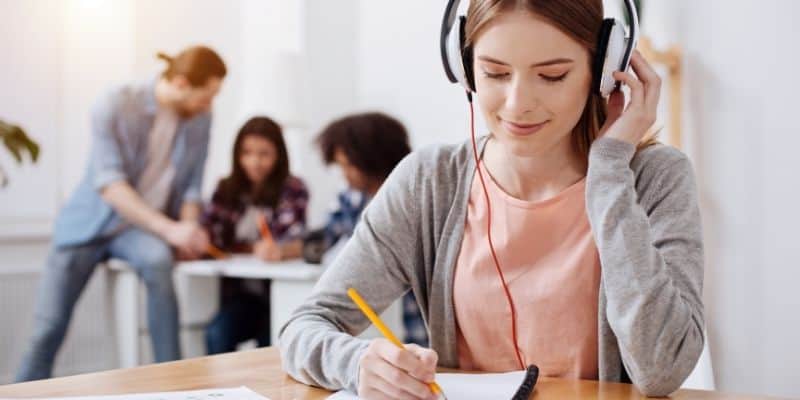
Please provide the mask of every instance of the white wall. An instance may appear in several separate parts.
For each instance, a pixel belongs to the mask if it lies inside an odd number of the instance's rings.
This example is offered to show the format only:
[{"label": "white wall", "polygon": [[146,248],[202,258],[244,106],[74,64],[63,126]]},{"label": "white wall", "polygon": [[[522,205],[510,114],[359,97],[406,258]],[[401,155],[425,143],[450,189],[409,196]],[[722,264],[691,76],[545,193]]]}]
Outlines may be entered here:
[{"label": "white wall", "polygon": [[[468,104],[463,90],[448,81],[440,61],[439,34],[444,2],[424,1],[360,1],[360,34],[358,38],[358,61],[359,75],[357,104],[360,108],[386,111],[397,117],[407,125],[414,149],[436,143],[455,143],[469,138]],[[476,116],[479,132],[484,132],[481,116]]]},{"label": "white wall", "polygon": [[83,0],[63,2],[64,14],[63,46],[60,53],[62,66],[60,78],[61,90],[60,94],[61,106],[60,113],[49,114],[47,118],[59,118],[58,146],[46,150],[59,149],[59,173],[56,179],[60,184],[59,200],[65,200],[83,176],[90,145],[89,115],[87,111],[98,97],[108,86],[122,81],[133,75],[135,56],[133,52],[136,40],[134,5],[129,1],[107,2],[95,2]]},{"label": "white wall", "polygon": [[796,343],[800,333],[800,299],[795,286],[800,277],[796,240],[800,214],[797,208],[800,192],[794,165],[796,149],[800,148],[794,110],[800,85],[794,68],[800,60],[795,50],[799,31],[795,21],[800,5],[793,0],[753,1],[684,2],[684,20],[679,39],[687,51],[689,83],[691,142],[703,199],[707,251],[706,294],[712,351],[716,364],[719,386],[728,390],[787,396],[800,396],[800,347]]},{"label": "white wall", "polygon": [[767,356],[764,364],[765,374],[762,389],[781,395],[800,396],[800,345],[796,342],[800,336],[800,293],[797,288],[800,277],[800,261],[798,257],[798,227],[800,223],[800,180],[797,174],[797,151],[800,147],[800,130],[796,121],[800,81],[797,77],[797,67],[800,63],[800,54],[795,50],[800,33],[796,18],[800,13],[800,1],[782,0],[779,6],[767,12],[766,18],[773,21],[757,46],[763,46],[765,55],[764,64],[754,60],[753,71],[765,70],[764,65],[773,66],[765,75],[762,87],[767,89],[768,96],[762,97],[766,113],[763,133],[764,147],[768,149],[764,155],[764,176],[765,190],[763,196],[764,224],[763,233],[760,237],[763,251],[765,269],[763,292],[767,294],[764,305],[765,339],[764,352]]},{"label": "white wall", "polygon": [[335,199],[335,194],[345,187],[345,181],[336,169],[323,166],[318,148],[312,143],[318,132],[333,119],[355,110],[357,106],[357,90],[362,67],[357,57],[357,41],[361,34],[359,4],[357,0],[339,0],[335,1],[315,0],[306,0],[303,15],[303,44],[307,76],[308,94],[305,123],[293,157],[293,170],[301,174],[312,188],[309,215],[309,226],[318,227],[323,224],[328,210]]},{"label": "white wall", "polygon": [[61,126],[59,117],[62,105],[61,96],[61,83],[63,35],[64,26],[62,5],[59,1],[19,2],[12,0],[0,0],[0,13],[6,21],[0,24],[0,69],[0,119],[23,125],[33,137],[40,142],[42,148],[38,165],[32,166],[28,163],[18,167],[5,150],[0,151],[0,163],[10,177],[10,185],[0,191],[0,238],[10,233],[27,236],[49,230],[49,225],[55,211],[59,186],[55,179],[50,179],[57,173],[60,153],[53,150],[57,147]]}]

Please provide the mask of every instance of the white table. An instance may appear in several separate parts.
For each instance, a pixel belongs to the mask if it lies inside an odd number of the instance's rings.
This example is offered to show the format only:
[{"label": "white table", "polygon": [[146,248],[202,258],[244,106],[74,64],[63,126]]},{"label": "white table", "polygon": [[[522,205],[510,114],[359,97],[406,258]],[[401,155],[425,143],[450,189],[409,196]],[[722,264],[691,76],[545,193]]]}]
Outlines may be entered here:
[{"label": "white table", "polygon": [[181,262],[175,267],[178,273],[197,276],[231,277],[255,279],[268,279],[282,281],[316,281],[324,270],[321,265],[310,264],[299,260],[267,263],[249,256],[235,256],[230,258],[221,260],[204,260]]},{"label": "white table", "polygon": [[[324,267],[320,265],[309,264],[300,260],[270,263],[266,263],[248,256],[236,256],[223,260],[203,260],[178,263],[175,268],[176,291],[180,308],[182,331],[204,326],[218,306],[218,278],[225,277],[272,280],[270,292],[272,343],[277,344],[278,329],[288,320],[292,313],[310,294]],[[142,287],[136,274],[124,261],[113,259],[106,263],[109,274],[108,297],[113,305],[119,363],[120,369],[141,365],[141,343],[146,332],[142,309],[143,298]],[[397,334],[402,335],[402,301],[398,300],[381,315],[384,320]],[[195,350],[188,353],[184,345],[184,356],[200,356],[205,349],[201,334],[193,341]],[[379,337],[379,332],[372,327],[362,337]]]},{"label": "white table", "polygon": [[[271,280],[271,322],[273,343],[277,343],[277,330],[310,293],[313,287],[323,270],[323,266],[297,261],[267,263],[248,257],[237,257],[221,260],[204,260],[178,263],[175,268],[175,282],[186,281],[187,287],[182,290],[176,287],[182,310],[182,325],[186,325],[185,314],[191,314],[192,303],[198,302],[214,309],[218,303],[217,278],[228,277]],[[139,280],[136,274],[124,261],[113,259],[106,263],[110,272],[109,296],[113,301],[120,368],[126,368],[140,365],[140,337],[143,331],[140,319],[142,298]]]}]

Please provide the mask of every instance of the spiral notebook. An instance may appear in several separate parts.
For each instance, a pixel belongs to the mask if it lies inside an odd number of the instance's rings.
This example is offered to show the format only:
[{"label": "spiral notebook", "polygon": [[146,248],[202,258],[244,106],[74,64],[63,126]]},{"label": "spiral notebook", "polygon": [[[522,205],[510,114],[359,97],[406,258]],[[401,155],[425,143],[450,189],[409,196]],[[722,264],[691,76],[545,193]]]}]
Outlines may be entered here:
[{"label": "spiral notebook", "polygon": [[[440,385],[448,400],[464,400],[511,399],[517,391],[525,378],[525,370],[506,373],[483,374],[442,373],[436,375],[436,382]],[[358,396],[350,392],[340,391],[328,397],[327,400],[359,400]]]}]

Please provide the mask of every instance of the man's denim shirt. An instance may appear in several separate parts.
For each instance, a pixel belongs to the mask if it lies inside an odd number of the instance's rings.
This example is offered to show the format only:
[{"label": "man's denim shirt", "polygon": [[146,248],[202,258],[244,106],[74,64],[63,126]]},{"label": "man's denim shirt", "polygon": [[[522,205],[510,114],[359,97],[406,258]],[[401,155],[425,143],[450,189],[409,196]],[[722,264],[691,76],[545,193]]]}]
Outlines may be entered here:
[{"label": "man's denim shirt", "polygon": [[[53,241],[55,246],[71,246],[85,244],[112,233],[123,223],[122,218],[100,196],[102,188],[116,181],[127,181],[134,189],[146,165],[149,134],[154,123],[157,107],[155,95],[156,78],[143,83],[116,87],[101,96],[91,111],[92,147],[85,174],[75,191],[61,210],[56,220]],[[170,158],[175,168],[175,175],[170,192],[166,214],[173,218],[178,216],[182,204],[189,202],[200,202],[203,174],[208,148],[211,115],[207,113],[179,121]]]}]

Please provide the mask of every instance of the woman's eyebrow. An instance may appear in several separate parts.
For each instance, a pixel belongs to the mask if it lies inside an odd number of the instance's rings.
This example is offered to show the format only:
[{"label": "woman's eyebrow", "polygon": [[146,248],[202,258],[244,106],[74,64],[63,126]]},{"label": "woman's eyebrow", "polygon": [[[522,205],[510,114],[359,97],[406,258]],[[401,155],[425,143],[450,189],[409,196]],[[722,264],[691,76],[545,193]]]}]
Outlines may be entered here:
[{"label": "woman's eyebrow", "polygon": [[[548,60],[532,64],[531,67],[537,67],[553,65],[571,63],[575,61],[568,58],[556,58],[554,59]],[[500,60],[485,55],[481,55],[477,57],[480,60],[500,65],[509,66],[509,64]]]}]

